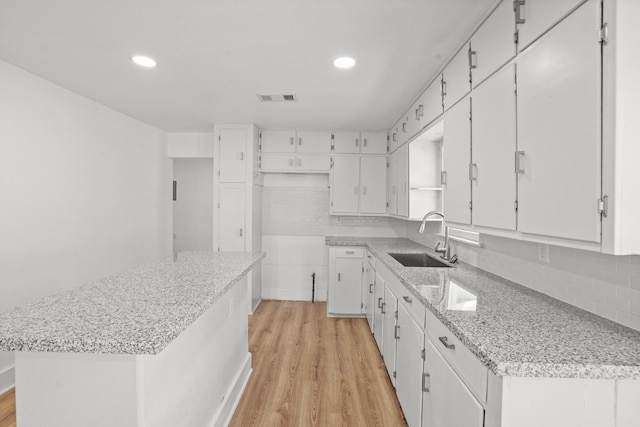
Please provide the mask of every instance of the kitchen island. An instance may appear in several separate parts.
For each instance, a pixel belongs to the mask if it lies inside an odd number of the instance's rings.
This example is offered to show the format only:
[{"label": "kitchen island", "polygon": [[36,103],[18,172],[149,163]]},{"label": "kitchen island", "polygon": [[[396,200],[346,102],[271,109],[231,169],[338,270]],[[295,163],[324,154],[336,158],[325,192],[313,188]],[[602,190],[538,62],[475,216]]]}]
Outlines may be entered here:
[{"label": "kitchen island", "polygon": [[[421,348],[425,348],[423,390],[425,401],[422,415],[427,418],[437,411],[429,402],[439,391],[434,378],[437,372],[434,363],[442,355],[457,375],[454,379],[469,388],[459,388],[475,398],[485,427],[565,426],[589,426],[634,427],[640,424],[640,332],[631,329],[464,263],[448,268],[404,267],[389,253],[424,253],[440,258],[433,250],[408,239],[386,238],[327,237],[326,244],[331,247],[352,247],[364,246],[375,261],[376,280],[381,279],[388,285],[397,283],[399,306],[403,295],[424,307],[418,323],[425,328]],[[375,295],[374,309],[394,313],[385,295]],[[461,414],[464,410],[459,403],[451,410]],[[366,289],[374,290],[375,286],[365,283]],[[445,406],[448,399],[439,402]]]},{"label": "kitchen island", "polygon": [[251,269],[261,261],[265,253],[183,252],[174,260],[154,262],[41,300],[0,315],[0,351],[16,351],[16,412],[20,427],[39,426],[127,426],[224,425],[230,417],[251,372],[251,355],[248,350],[248,319],[249,297],[247,279]]}]

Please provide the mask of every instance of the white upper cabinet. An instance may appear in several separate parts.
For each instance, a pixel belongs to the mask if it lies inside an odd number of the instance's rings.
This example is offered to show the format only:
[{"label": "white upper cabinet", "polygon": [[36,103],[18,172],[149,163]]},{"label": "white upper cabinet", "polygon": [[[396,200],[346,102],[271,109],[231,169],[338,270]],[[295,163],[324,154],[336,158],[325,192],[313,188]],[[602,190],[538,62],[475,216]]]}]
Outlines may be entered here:
[{"label": "white upper cabinet", "polygon": [[330,131],[298,131],[296,139],[296,149],[297,153],[312,154],[331,154],[332,135]]},{"label": "white upper cabinet", "polygon": [[425,127],[443,113],[442,84],[442,77],[440,74],[427,88],[419,99],[418,104],[420,119],[420,129]]},{"label": "white upper cabinet", "polygon": [[335,131],[334,134],[334,154],[356,154],[360,153],[360,132],[348,131]]},{"label": "white upper cabinet", "polygon": [[409,181],[408,148],[408,144],[405,144],[398,148],[396,157],[397,183],[397,215],[404,217],[408,217],[409,211]]},{"label": "white upper cabinet", "polygon": [[219,179],[221,183],[241,183],[246,181],[247,155],[247,131],[243,129],[221,129],[219,133],[219,162],[220,166],[219,173]]},{"label": "white upper cabinet", "polygon": [[296,151],[295,130],[261,130],[261,153],[292,153]]},{"label": "white upper cabinet", "polygon": [[386,170],[387,158],[384,156],[361,156],[360,161],[360,213],[365,214],[385,214],[387,209],[386,204]]},{"label": "white upper cabinet", "polygon": [[472,163],[470,167],[473,201],[473,225],[511,230],[516,229],[516,177],[514,169],[514,154],[516,150],[516,97],[514,89],[515,71],[513,66],[509,66],[498,73],[474,90],[472,97]]},{"label": "white upper cabinet", "polygon": [[388,141],[387,132],[362,132],[361,135],[362,144],[361,145],[361,153],[364,154],[383,154],[383,155],[387,153],[387,143]]},{"label": "white upper cabinet", "polygon": [[442,91],[443,95],[444,109],[447,110],[469,92],[471,88],[470,79],[469,45],[465,44],[453,58],[445,68],[442,74]]},{"label": "white upper cabinet", "polygon": [[388,201],[387,213],[391,215],[397,215],[398,185],[397,159],[398,155],[398,150],[389,155],[388,159],[387,178],[387,203]]},{"label": "white upper cabinet", "polygon": [[394,124],[391,129],[389,133],[389,152],[392,153],[398,148],[399,134],[401,125],[401,121],[400,120]]},{"label": "white upper cabinet", "polygon": [[471,188],[469,178],[469,171],[471,147],[471,137],[470,104],[469,97],[466,97],[444,114],[443,163],[442,185],[443,189],[443,211],[446,221],[464,224],[470,224],[471,218],[470,204],[471,200]]},{"label": "white upper cabinet", "polygon": [[518,170],[518,231],[529,233],[592,242],[600,242],[600,215],[597,208],[601,193],[601,99],[600,44],[595,41],[594,28],[598,27],[598,2],[592,0],[583,5],[549,32],[517,60],[517,109],[518,151],[516,166]]},{"label": "white upper cabinet", "polygon": [[409,219],[421,220],[428,211],[442,211],[441,197],[442,195],[441,178],[442,156],[443,122],[438,121],[409,143]]},{"label": "white upper cabinet", "polygon": [[[514,2],[518,30],[519,50],[523,50],[581,3],[586,0],[520,0]],[[593,26],[592,30],[599,27]]]},{"label": "white upper cabinet", "polygon": [[358,155],[340,155],[334,157],[334,162],[331,174],[331,205],[330,209],[332,214],[357,214],[359,211],[359,201],[360,187],[359,183],[360,175],[360,159]]},{"label": "white upper cabinet", "polygon": [[421,129],[421,109],[420,104],[420,100],[417,100],[411,107],[406,116],[407,128],[407,140],[413,138]]},{"label": "white upper cabinet", "polygon": [[[514,40],[515,26],[515,22],[513,4],[512,0],[503,0],[491,14],[483,24],[471,38],[471,50],[469,56],[470,61],[473,86],[475,87],[515,56],[516,50],[516,45]],[[543,1],[545,4],[554,2],[548,1]],[[536,0],[528,0],[527,3],[531,1],[536,2]]]}]

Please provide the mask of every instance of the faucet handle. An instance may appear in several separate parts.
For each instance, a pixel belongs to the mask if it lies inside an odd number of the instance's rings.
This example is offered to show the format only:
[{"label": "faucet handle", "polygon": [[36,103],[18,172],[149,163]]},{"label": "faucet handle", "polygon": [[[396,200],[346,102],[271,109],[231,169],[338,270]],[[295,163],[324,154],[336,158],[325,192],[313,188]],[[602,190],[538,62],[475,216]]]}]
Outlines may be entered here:
[{"label": "faucet handle", "polygon": [[447,247],[446,246],[443,248],[439,247],[441,246],[441,242],[438,242],[434,249],[437,253],[445,253],[447,251]]},{"label": "faucet handle", "polygon": [[453,264],[457,263],[458,262],[458,258],[457,254],[454,254],[449,260],[450,263]]}]

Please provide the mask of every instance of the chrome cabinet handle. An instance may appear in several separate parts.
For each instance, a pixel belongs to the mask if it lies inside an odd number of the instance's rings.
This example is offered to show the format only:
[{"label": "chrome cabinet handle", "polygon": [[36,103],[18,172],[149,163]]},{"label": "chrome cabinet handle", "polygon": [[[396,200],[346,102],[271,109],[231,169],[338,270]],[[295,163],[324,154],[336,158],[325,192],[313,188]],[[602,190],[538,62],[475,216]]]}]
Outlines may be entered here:
[{"label": "chrome cabinet handle", "polygon": [[293,145],[294,143],[294,137],[290,137],[290,145]]},{"label": "chrome cabinet handle", "polygon": [[395,131],[392,135],[392,139],[395,143],[396,139],[396,135]]},{"label": "chrome cabinet handle", "polygon": [[422,379],[422,391],[424,392],[428,392],[430,391],[428,386],[427,385],[427,379],[430,378],[430,374],[428,373],[424,373]]},{"label": "chrome cabinet handle", "polygon": [[524,156],[525,152],[523,151],[516,151],[515,154],[515,173],[517,174],[521,174],[525,173],[525,171],[521,166],[521,158]]},{"label": "chrome cabinet handle", "polygon": [[513,8],[515,12],[516,18],[516,24],[524,24],[526,21],[524,17],[523,18],[522,8],[525,4],[525,0],[515,0],[513,3]]},{"label": "chrome cabinet handle", "polygon": [[369,285],[369,293],[373,294],[374,293],[373,288],[374,284],[373,283]]},{"label": "chrome cabinet handle", "polygon": [[338,277],[337,280],[340,281],[341,281],[341,273],[338,273]]},{"label": "chrome cabinet handle", "polygon": [[345,252],[345,253],[349,254],[353,254],[356,253],[352,250],[348,250],[346,251]]},{"label": "chrome cabinet handle", "polygon": [[367,147],[367,140],[365,137],[363,140],[363,146],[366,147]]},{"label": "chrome cabinet handle", "polygon": [[298,139],[298,145],[301,146],[302,144],[302,139],[300,136]]},{"label": "chrome cabinet handle", "polygon": [[441,84],[441,88],[442,96],[446,96],[447,94],[446,85],[446,81],[443,80]]},{"label": "chrome cabinet handle", "polygon": [[243,231],[242,227],[239,231],[239,236],[242,237],[243,235]]},{"label": "chrome cabinet handle", "polygon": [[404,301],[410,304],[412,304],[412,299],[411,299],[407,296],[403,296]]},{"label": "chrome cabinet handle", "polygon": [[380,298],[382,297],[378,298],[378,305],[377,303],[378,308],[382,309],[382,298]]},{"label": "chrome cabinet handle", "polygon": [[386,314],[385,308],[386,306],[386,302],[383,302],[381,308],[381,312],[382,314]]},{"label": "chrome cabinet handle", "polygon": [[244,152],[240,152],[240,160],[243,161],[244,159]]},{"label": "chrome cabinet handle", "polygon": [[455,345],[453,344],[449,344],[446,336],[442,337],[439,337],[439,341],[448,349],[453,350],[455,349]]},{"label": "chrome cabinet handle", "polygon": [[470,49],[468,51],[468,55],[469,67],[472,69],[476,69],[477,67],[477,52]]},{"label": "chrome cabinet handle", "polygon": [[477,180],[477,164],[473,163],[470,163],[469,166],[469,180],[472,181]]},{"label": "chrome cabinet handle", "polygon": [[396,325],[394,328],[394,339],[400,339],[399,331],[400,329],[400,325]]},{"label": "chrome cabinet handle", "polygon": [[358,147],[359,145],[359,138],[356,138],[355,141],[355,146]]},{"label": "chrome cabinet handle", "polygon": [[441,171],[441,185],[446,185],[447,183],[447,172],[445,171]]}]

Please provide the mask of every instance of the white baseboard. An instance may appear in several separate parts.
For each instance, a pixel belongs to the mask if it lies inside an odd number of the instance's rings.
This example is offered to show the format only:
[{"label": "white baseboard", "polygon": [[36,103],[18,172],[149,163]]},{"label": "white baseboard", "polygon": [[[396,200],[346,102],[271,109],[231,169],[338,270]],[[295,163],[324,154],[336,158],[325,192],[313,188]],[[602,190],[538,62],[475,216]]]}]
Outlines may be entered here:
[{"label": "white baseboard", "polygon": [[236,376],[227,393],[227,396],[224,403],[219,409],[214,419],[213,426],[215,427],[228,426],[239,403],[250,377],[252,370],[252,356],[250,352],[248,355],[243,366]]},{"label": "white baseboard", "polygon": [[0,395],[11,389],[15,387],[15,369],[13,366],[8,368],[2,372],[0,372]]},{"label": "white baseboard", "polygon": [[[301,301],[311,301],[311,290],[288,289],[274,288],[262,288],[262,299],[273,300]],[[315,301],[326,301],[326,295],[323,295],[322,298],[319,298],[316,292]]]}]

